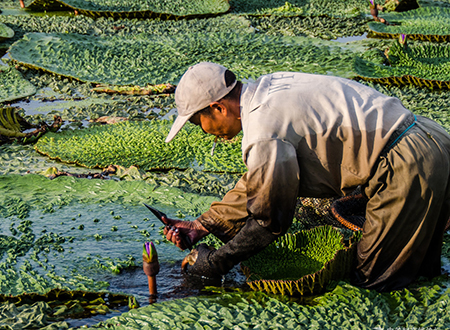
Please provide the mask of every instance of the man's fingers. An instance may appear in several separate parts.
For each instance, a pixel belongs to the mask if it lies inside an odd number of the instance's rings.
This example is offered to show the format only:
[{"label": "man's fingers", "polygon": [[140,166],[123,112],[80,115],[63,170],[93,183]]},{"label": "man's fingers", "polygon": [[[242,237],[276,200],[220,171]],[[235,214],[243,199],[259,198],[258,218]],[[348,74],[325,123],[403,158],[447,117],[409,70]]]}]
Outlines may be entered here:
[{"label": "man's fingers", "polygon": [[186,249],[186,246],[184,246],[183,242],[180,237],[178,228],[177,228],[169,225],[164,228],[164,236],[165,234],[167,240],[171,241],[173,243],[179,248],[183,250]]}]

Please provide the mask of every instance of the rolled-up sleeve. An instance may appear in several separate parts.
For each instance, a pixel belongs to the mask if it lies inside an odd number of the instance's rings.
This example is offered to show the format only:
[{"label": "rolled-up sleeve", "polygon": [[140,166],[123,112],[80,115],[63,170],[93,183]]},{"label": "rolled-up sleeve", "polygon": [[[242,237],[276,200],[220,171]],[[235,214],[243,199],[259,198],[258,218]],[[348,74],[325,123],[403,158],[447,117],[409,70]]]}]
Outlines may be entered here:
[{"label": "rolled-up sleeve", "polygon": [[204,213],[197,219],[207,230],[225,243],[227,242],[235,236],[245,224],[248,216],[247,207],[247,190],[246,181],[247,173],[245,173],[241,179],[237,183],[234,188],[227,193],[220,202],[213,202],[211,205],[209,210]]},{"label": "rolled-up sleeve", "polygon": [[292,223],[298,192],[300,175],[296,151],[294,147],[291,143],[278,139],[270,139],[256,142],[250,145],[244,153],[244,160],[248,168],[247,179],[247,211],[260,225],[269,229],[273,234],[280,235],[285,233]]},{"label": "rolled-up sleeve", "polygon": [[265,227],[277,236],[286,232],[292,222],[298,193],[299,181],[299,168],[295,149],[290,143],[277,139],[270,139],[253,144],[246,150],[244,159],[249,171],[239,180],[234,189],[230,190],[220,202],[213,202],[209,210],[201,215],[197,220],[210,232],[226,243],[234,237],[246,223],[247,218],[251,215],[261,226]]}]

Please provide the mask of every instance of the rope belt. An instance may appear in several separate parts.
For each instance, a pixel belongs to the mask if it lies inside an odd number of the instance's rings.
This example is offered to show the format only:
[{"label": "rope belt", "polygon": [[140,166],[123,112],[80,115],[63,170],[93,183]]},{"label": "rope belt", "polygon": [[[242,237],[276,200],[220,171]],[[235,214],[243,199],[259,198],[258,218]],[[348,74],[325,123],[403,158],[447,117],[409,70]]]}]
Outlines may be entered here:
[{"label": "rope belt", "polygon": [[413,115],[406,119],[393,133],[388,140],[385,147],[383,149],[381,153],[381,155],[385,156],[390,149],[403,137],[405,133],[415,125],[417,121],[417,119],[416,115]]}]

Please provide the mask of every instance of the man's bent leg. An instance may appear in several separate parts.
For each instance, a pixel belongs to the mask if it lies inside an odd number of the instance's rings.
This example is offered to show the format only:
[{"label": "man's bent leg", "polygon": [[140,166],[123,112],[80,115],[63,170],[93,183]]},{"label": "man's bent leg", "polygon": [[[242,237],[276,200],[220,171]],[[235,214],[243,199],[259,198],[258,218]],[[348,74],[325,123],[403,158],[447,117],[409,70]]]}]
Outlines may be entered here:
[{"label": "man's bent leg", "polygon": [[363,187],[363,191],[369,199],[366,212],[366,221],[363,228],[363,236],[357,247],[357,263],[354,284],[379,291],[389,291],[405,287],[421,275],[435,276],[440,274],[440,254],[444,227],[449,215],[450,186],[449,182],[450,170],[450,139],[440,131],[435,132],[437,138],[433,138],[435,126],[427,124],[412,128],[380,161],[374,175],[368,183]]}]

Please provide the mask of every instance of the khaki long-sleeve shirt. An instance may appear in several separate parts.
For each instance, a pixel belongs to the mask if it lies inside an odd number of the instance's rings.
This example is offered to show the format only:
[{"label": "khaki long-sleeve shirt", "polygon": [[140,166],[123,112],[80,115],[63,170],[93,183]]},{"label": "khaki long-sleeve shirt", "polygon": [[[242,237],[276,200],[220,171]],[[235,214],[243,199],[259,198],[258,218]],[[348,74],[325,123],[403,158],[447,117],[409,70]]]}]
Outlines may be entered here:
[{"label": "khaki long-sleeve shirt", "polygon": [[254,83],[245,84],[242,89],[240,104],[243,135],[242,152],[248,171],[232,191],[228,192],[221,202],[215,202],[198,220],[211,232],[224,241],[231,239],[240,229],[249,215],[276,234],[283,234],[291,224],[297,196],[330,197],[344,195],[368,181],[383,149],[392,133],[411,114],[397,98],[389,97],[357,82],[338,77],[289,72],[281,72],[262,76]]}]

